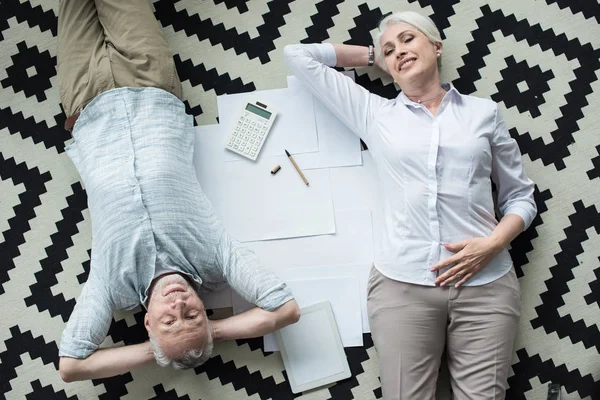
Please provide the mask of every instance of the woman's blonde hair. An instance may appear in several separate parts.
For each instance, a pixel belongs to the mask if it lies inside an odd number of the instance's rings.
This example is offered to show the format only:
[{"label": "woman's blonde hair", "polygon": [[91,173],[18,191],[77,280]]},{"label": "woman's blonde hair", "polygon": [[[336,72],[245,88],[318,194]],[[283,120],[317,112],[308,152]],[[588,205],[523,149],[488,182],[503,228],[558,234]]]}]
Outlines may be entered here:
[{"label": "woman's blonde hair", "polygon": [[[376,33],[374,42],[375,54],[379,65],[387,72],[387,67],[383,59],[381,40],[381,37],[387,28],[392,25],[402,23],[406,23],[413,26],[421,32],[433,43],[442,43],[441,34],[433,21],[428,17],[412,11],[405,11],[391,14],[383,19],[379,24],[377,33]],[[438,68],[441,64],[441,56],[438,60]]]}]

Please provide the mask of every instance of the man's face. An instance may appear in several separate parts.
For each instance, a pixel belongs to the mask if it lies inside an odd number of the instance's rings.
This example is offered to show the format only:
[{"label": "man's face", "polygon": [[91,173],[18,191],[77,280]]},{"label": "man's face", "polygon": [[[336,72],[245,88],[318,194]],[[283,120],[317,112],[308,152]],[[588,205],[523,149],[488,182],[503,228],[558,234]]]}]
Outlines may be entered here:
[{"label": "man's face", "polygon": [[187,280],[177,273],[160,276],[152,285],[148,305],[148,311],[145,317],[145,327],[155,338],[166,355],[172,359],[179,359],[186,350],[204,348],[208,339],[208,331],[207,318],[204,306],[194,289]]}]

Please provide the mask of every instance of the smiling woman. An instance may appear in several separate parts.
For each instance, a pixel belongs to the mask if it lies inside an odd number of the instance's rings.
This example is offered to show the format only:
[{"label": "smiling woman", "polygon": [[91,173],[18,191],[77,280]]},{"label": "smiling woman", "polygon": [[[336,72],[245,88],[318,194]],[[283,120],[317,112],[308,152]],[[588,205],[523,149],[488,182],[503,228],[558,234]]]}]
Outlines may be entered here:
[{"label": "smiling woman", "polygon": [[[440,33],[431,19],[413,12],[391,14],[381,22],[373,48],[338,44],[314,44],[285,46],[284,55],[286,63],[297,77],[336,115],[366,143],[376,163],[381,185],[379,197],[383,214],[383,234],[378,236],[377,250],[368,286],[368,311],[373,340],[379,356],[383,399],[434,399],[437,375],[445,345],[453,392],[456,398],[504,399],[512,349],[520,314],[519,286],[507,246],[519,233],[530,225],[537,211],[533,197],[534,183],[525,175],[518,146],[511,137],[495,102],[461,94],[450,84],[440,82],[439,67],[443,49]],[[375,63],[391,75],[402,90],[395,99],[388,100],[371,93],[331,67],[369,66]],[[491,188],[492,180],[498,188],[498,206],[504,216],[498,222],[494,211]]]},{"label": "smiling woman", "polygon": [[[377,64],[385,71],[391,73],[385,61],[392,53],[394,49],[394,33],[400,32],[396,38],[400,43],[409,43],[416,37],[422,40],[423,35],[435,49],[437,59],[438,67],[441,67],[442,41],[441,35],[433,22],[429,19],[417,13],[395,13],[382,20],[379,26],[379,29],[374,40],[375,56],[377,60]],[[420,48],[423,44],[413,43],[413,47]],[[382,37],[385,32],[386,38]],[[391,40],[386,39],[392,36]],[[388,30],[388,27],[393,29]]]}]

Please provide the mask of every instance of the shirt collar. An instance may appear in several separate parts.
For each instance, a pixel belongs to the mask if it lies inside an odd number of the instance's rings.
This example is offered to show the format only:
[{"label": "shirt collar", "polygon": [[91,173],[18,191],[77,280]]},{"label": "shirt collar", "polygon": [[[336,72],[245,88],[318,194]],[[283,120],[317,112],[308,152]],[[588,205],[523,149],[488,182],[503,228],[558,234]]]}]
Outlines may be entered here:
[{"label": "shirt collar", "polygon": [[[441,84],[442,88],[447,91],[447,95],[460,97],[461,95],[459,91],[451,84],[453,83],[447,83],[445,82]],[[400,92],[397,97],[396,100],[401,102],[406,105],[415,107],[416,106],[421,106],[421,104],[414,102],[407,97],[404,93],[405,92]]]},{"label": "shirt collar", "polygon": [[[200,278],[181,270],[172,267],[168,265],[164,265],[163,271],[170,270],[185,275],[192,280],[193,287],[198,295],[202,288],[202,281]],[[144,292],[144,296],[141,302],[142,306],[147,309],[148,302],[149,298],[149,291],[151,284],[152,280],[147,286]],[[153,276],[152,281],[159,276]]]}]

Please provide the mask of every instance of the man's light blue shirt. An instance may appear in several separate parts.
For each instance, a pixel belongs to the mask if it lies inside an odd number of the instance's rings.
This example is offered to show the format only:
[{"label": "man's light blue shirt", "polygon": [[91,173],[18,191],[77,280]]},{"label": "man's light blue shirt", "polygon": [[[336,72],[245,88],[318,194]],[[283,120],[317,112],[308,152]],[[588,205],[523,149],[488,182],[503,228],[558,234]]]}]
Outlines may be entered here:
[{"label": "man's light blue shirt", "polygon": [[92,249],[90,274],[62,336],[59,355],[85,359],[104,341],[111,323],[113,310],[128,310],[146,302],[157,263],[187,275],[196,283],[197,289],[216,290],[227,283],[248,301],[266,310],[275,310],[293,297],[288,287],[269,270],[260,264],[255,254],[228,235],[197,182],[193,163],[195,130],[192,117],[185,113],[184,104],[172,94],[157,88],[119,88],[101,94],[84,109],[73,130],[74,141],[65,149],[79,172],[86,190],[92,223]]}]

